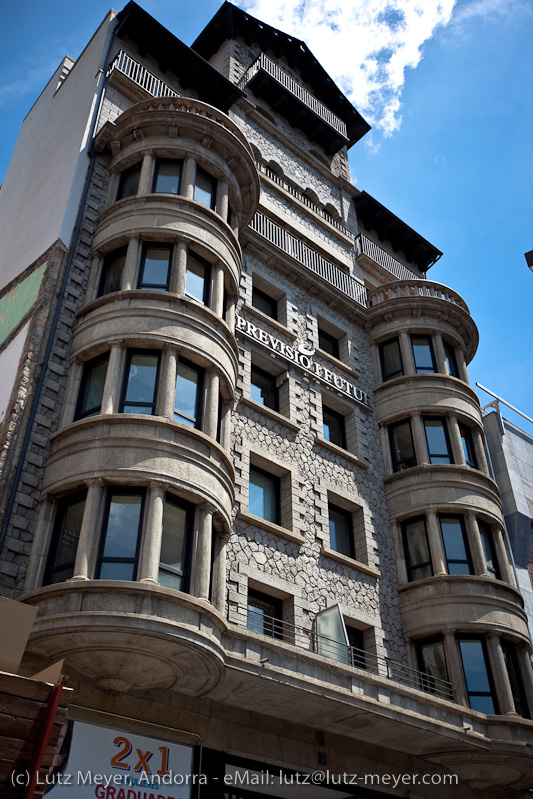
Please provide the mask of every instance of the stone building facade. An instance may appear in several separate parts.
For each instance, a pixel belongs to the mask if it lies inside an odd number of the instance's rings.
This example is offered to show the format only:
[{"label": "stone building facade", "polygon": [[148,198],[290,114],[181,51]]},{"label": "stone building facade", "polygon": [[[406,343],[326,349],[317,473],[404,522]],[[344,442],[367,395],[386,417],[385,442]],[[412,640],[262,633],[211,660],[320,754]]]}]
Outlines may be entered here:
[{"label": "stone building facade", "polygon": [[[111,12],[78,61],[67,65],[34,109],[41,127],[73,84],[100,64],[80,155],[55,226],[57,237],[5,285],[14,292],[24,270],[34,271],[51,245],[64,256],[52,275],[59,289],[34,359],[36,386],[26,389],[16,373],[2,434],[4,479],[1,584],[3,594],[40,607],[25,658],[28,673],[64,658],[73,689],[71,759],[116,774],[147,772],[155,782],[179,767],[201,784],[180,788],[182,797],[295,796],[290,780],[321,772],[304,795],[314,799],[342,796],[520,797],[533,785],[530,761],[533,699],[531,648],[524,606],[509,559],[498,491],[487,465],[479,400],[468,383],[467,366],[477,347],[477,331],[463,298],[425,275],[441,252],[350,180],[347,153],[369,128],[303,44],[225,3],[190,49],[132,2],[117,15]],[[31,189],[7,177],[2,201]],[[39,302],[10,334],[38,324]],[[123,788],[88,796],[129,796],[141,783],[125,782]],[[273,781],[249,782],[268,768]],[[158,771],[149,758],[161,751]],[[158,791],[175,797],[175,786]]]}]

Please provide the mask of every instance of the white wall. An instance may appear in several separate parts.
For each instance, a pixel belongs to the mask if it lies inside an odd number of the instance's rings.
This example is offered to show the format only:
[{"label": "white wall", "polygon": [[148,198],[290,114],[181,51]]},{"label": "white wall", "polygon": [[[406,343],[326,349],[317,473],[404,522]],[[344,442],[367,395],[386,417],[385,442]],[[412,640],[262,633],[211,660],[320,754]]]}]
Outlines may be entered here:
[{"label": "white wall", "polygon": [[102,73],[116,14],[113,10],[106,17],[78,59],[60,90],[55,92],[62,65],[58,69],[26,117],[0,193],[0,289],[19,274],[59,238],[69,247],[89,160],[90,138],[93,109],[97,111],[99,92],[103,78]]},{"label": "white wall", "polygon": [[15,384],[15,380],[21,356],[23,352],[30,323],[28,320],[0,355],[0,373],[2,377],[0,381],[0,423],[2,423],[9,409],[9,401]]}]

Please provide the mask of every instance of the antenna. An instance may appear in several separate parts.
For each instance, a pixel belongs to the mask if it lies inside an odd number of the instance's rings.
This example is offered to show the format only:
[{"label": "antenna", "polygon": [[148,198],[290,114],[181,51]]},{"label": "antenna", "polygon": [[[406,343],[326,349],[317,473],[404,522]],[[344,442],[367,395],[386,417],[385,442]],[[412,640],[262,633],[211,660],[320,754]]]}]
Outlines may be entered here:
[{"label": "antenna", "polygon": [[524,418],[529,422],[533,424],[533,419],[529,417],[525,414],[496,394],[483,386],[480,383],[476,382],[476,386],[495,398],[497,400],[502,403],[515,412]]}]

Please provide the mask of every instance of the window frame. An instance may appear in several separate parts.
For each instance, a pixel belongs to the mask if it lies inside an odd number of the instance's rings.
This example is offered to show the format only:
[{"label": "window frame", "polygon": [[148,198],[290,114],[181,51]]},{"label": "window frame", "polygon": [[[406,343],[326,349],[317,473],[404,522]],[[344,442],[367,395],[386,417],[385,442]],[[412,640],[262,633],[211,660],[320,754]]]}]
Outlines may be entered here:
[{"label": "window frame", "polygon": [[[340,353],[339,340],[337,337],[325,330],[318,324],[318,344],[320,349],[338,360],[340,359]],[[324,342],[326,343],[326,347],[323,346]]]},{"label": "window frame", "polygon": [[[144,242],[142,248],[141,259],[139,269],[139,274],[137,284],[137,289],[169,291],[171,278],[173,254],[173,245],[164,243]],[[168,252],[167,272],[167,278],[165,284],[152,284],[143,282],[147,253],[148,249],[165,250]]]},{"label": "window frame", "polygon": [[[322,404],[323,432],[323,439],[341,448],[347,450],[346,420],[344,415],[338,411],[335,410],[323,402]],[[326,437],[325,432],[326,423],[325,418],[327,414],[337,422],[339,431],[338,442],[332,439],[328,432],[328,437]]]},{"label": "window frame", "polygon": [[350,663],[351,667],[368,670],[368,665],[366,657],[368,653],[364,645],[364,630],[351,625],[344,620],[344,625],[348,642]]},{"label": "window frame", "polygon": [[[252,307],[275,321],[278,321],[278,301],[253,283],[252,286],[252,296],[251,303]],[[254,303],[256,299],[262,300],[266,305],[270,307],[271,312],[266,311]]]},{"label": "window frame", "polygon": [[199,255],[193,250],[189,250],[187,256],[186,279],[186,286],[187,284],[187,276],[189,272],[189,262],[191,258],[204,268],[203,299],[199,299],[187,290],[185,285],[185,296],[187,299],[191,299],[209,308],[209,306],[211,291],[211,276],[212,264],[208,261]]},{"label": "window frame", "polygon": [[[50,542],[43,580],[43,586],[57,584],[53,582],[53,575],[58,572],[68,569],[72,569],[72,575],[57,582],[65,582],[70,579],[74,574],[76,556],[75,554],[74,560],[57,565],[57,560],[63,539],[66,516],[69,507],[78,504],[82,501],[86,505],[87,495],[87,490],[81,490],[58,499],[57,503],[52,535]],[[79,534],[76,548],[76,555],[79,543]],[[83,523],[84,507],[80,529]]]},{"label": "window frame", "polygon": [[[253,588],[249,587],[247,594],[247,629],[253,632],[278,640],[283,640],[283,600]],[[262,626],[262,630],[256,629],[250,623],[250,605],[253,609],[253,599],[257,603],[262,603],[266,606],[269,606],[275,613],[266,615],[267,623],[265,625],[265,615],[260,616],[256,619],[252,619],[256,627]]]},{"label": "window frame", "polygon": [[[119,249],[109,253],[104,256],[99,280],[97,294],[97,298],[121,291],[122,278],[123,276],[127,251],[127,247],[123,247]],[[120,258],[124,258],[124,262],[122,266],[121,275],[118,288],[110,290],[108,289],[110,272],[112,264]]]},{"label": "window frame", "polygon": [[[354,560],[356,559],[354,533],[353,513],[328,500],[328,520],[329,546],[330,550],[338,553]],[[343,518],[346,524],[345,533],[347,538],[348,548],[348,553],[333,545],[331,532],[332,520],[332,512]]]},{"label": "window frame", "polygon": [[[262,468],[253,463],[250,463],[249,474],[249,480],[248,491],[249,495],[248,500],[248,512],[258,518],[270,523],[276,524],[277,526],[281,526],[281,478],[277,475]],[[275,519],[269,519],[264,516],[256,514],[250,509],[250,488],[252,471],[271,480],[274,491],[274,511]]]},{"label": "window frame", "polygon": [[[467,696],[470,708],[478,712],[486,713],[486,710],[480,710],[472,705],[471,698],[480,697],[490,697],[493,705],[493,712],[487,715],[499,715],[498,699],[496,692],[492,673],[490,660],[488,654],[485,638],[481,636],[473,635],[461,634],[457,636],[457,640],[466,689]],[[478,691],[469,689],[467,674],[465,667],[465,663],[461,646],[461,642],[479,642],[481,646],[484,662],[486,676],[489,687],[489,691]]]},{"label": "window frame", "polygon": [[[123,170],[120,174],[119,184],[117,190],[116,201],[139,195],[138,194],[139,185],[142,166],[142,160],[141,160]],[[134,170],[138,173],[136,190],[134,193],[126,195],[123,194],[125,182],[129,176],[134,174]]]},{"label": "window frame", "polygon": [[[416,374],[432,374],[437,372],[437,367],[433,343],[431,335],[412,333],[410,337],[411,348],[413,356],[413,360]],[[417,359],[416,350],[414,342],[416,338],[426,340],[431,362],[431,367],[423,366],[417,364]]]},{"label": "window frame", "polygon": [[[393,472],[400,472],[418,465],[417,453],[415,448],[411,422],[411,418],[408,417],[392,423],[388,425],[388,433],[392,467]],[[404,425],[408,425],[411,443],[412,455],[411,457],[399,459],[397,455],[397,448],[395,444],[395,430]]]},{"label": "window frame", "polygon": [[[477,522],[485,564],[487,569],[488,575],[494,579],[501,580],[501,572],[494,542],[493,532],[490,524],[478,518]],[[492,560],[493,567],[489,567],[489,560]]]},{"label": "window frame", "polygon": [[452,376],[460,380],[460,374],[456,354],[455,347],[445,340],[443,340],[443,344],[445,359],[446,364],[447,362],[449,376]]},{"label": "window frame", "polygon": [[[118,413],[126,413],[125,406],[132,407],[131,408],[152,406],[152,413],[143,415],[156,415],[158,395],[161,361],[161,350],[147,350],[135,348],[133,349],[128,349],[125,364]],[[154,382],[153,395],[152,403],[144,402],[127,401],[126,395],[131,364],[131,358],[135,355],[157,356],[157,361],[156,374]]]},{"label": "window frame", "polygon": [[[178,590],[184,593],[189,593],[190,589],[191,571],[192,546],[196,506],[178,496],[167,492],[164,499],[164,506],[168,503],[185,511],[185,528],[182,561],[183,567],[181,571],[161,561],[161,548],[159,555],[158,578],[158,583],[171,590]],[[160,581],[160,575],[162,571],[179,577],[182,581],[182,586],[178,589],[163,585]],[[161,547],[163,542],[164,529],[162,530]]]},{"label": "window frame", "polygon": [[[380,361],[382,381],[385,382],[396,377],[405,375],[405,371],[399,337],[395,336],[379,343],[378,348]],[[393,342],[396,344],[399,357],[400,367],[399,369],[390,373],[386,371],[384,348]]]},{"label": "window frame", "polygon": [[479,468],[474,443],[474,439],[472,429],[467,425],[461,422],[458,422],[459,438],[460,436],[461,443],[466,465],[470,468],[478,470]]},{"label": "window frame", "polygon": [[[262,406],[275,411],[279,413],[279,390],[277,386],[277,375],[274,375],[258,366],[252,361],[250,371],[250,398]],[[268,404],[252,397],[252,386],[261,389],[253,380],[253,374],[254,372],[267,383],[268,383],[272,393],[272,404]]]},{"label": "window frame", "polygon": [[[437,681],[444,681],[450,684],[450,673],[446,656],[446,649],[444,645],[444,639],[442,635],[430,636],[432,637],[418,639],[414,641],[418,668],[420,675],[421,686],[422,690],[428,693],[442,697],[442,693],[439,689],[439,684]],[[443,658],[446,670],[446,678],[441,677],[437,677],[429,672],[428,667],[424,660],[423,653],[423,647],[433,646],[438,643],[442,649]]]},{"label": "window frame", "polygon": [[[151,193],[155,193],[168,194],[174,196],[181,196],[181,191],[183,175],[183,159],[160,158],[156,158],[152,182]],[[180,164],[180,173],[178,182],[177,192],[169,192],[157,191],[157,183],[159,176],[159,168],[161,164]]]},{"label": "window frame", "polygon": [[[447,421],[446,417],[442,416],[422,416],[427,449],[430,465],[453,465],[454,463],[453,450],[452,450]],[[444,435],[447,451],[446,453],[432,452],[430,448],[430,444],[428,436],[426,423],[439,422],[441,425]],[[440,460],[435,462],[433,458],[437,458],[441,459],[446,458],[449,460],[443,462]]]},{"label": "window frame", "polygon": [[[473,564],[466,528],[464,517],[460,514],[446,513],[438,514],[438,518],[447,570],[450,576],[466,576],[475,574]],[[462,535],[462,539],[465,552],[465,559],[449,559],[446,544],[446,538],[442,523],[442,519],[458,519]],[[462,572],[456,573],[450,571],[450,565],[459,565],[464,564],[469,568],[466,574]]]},{"label": "window frame", "polygon": [[[193,191],[193,199],[197,202],[205,207],[207,207],[214,211],[216,210],[216,200],[218,179],[211,174],[197,165]],[[211,196],[210,203],[208,204],[202,202],[196,198],[197,179],[199,175],[208,179],[211,183]]]},{"label": "window frame", "polygon": [[[427,579],[434,576],[434,570],[432,556],[429,541],[426,519],[424,515],[403,520],[400,524],[407,576],[409,582],[413,582],[420,579]],[[428,558],[427,560],[417,563],[413,562],[407,529],[409,525],[421,522],[423,523],[425,535],[425,542]],[[430,570],[430,575],[424,574],[421,578],[413,573],[417,570],[425,568],[429,566]]]},{"label": "window frame", "polygon": [[[184,358],[178,358],[176,369],[176,377],[174,395],[173,420],[179,423],[184,424],[194,429],[201,430],[203,426],[205,369],[190,361]],[[176,403],[179,373],[180,366],[182,365],[196,372],[198,376],[195,406],[195,416],[193,425],[189,425],[179,419],[176,419]],[[186,414],[178,414],[184,417],[186,417]]]},{"label": "window frame", "polygon": [[[110,353],[111,352],[107,351],[84,363],[74,414],[73,421],[76,421],[98,415],[101,411],[101,404],[105,388],[105,384],[107,377],[107,371],[109,367]],[[89,369],[91,370],[91,375],[93,369],[104,363],[107,363],[106,374],[102,388],[102,396],[100,399],[100,404],[92,407],[82,412],[82,406],[84,403],[84,396],[86,396],[89,385],[90,378]]]},{"label": "window frame", "polygon": [[[107,490],[105,502],[103,521],[101,526],[100,537],[95,570],[95,579],[115,579],[100,576],[103,565],[107,563],[120,563],[133,564],[133,570],[131,581],[135,581],[137,577],[141,544],[143,535],[144,517],[146,502],[146,488],[140,487],[109,485]],[[109,516],[113,495],[124,495],[137,496],[141,497],[135,554],[132,558],[114,558],[104,556],[105,546],[109,524]]]}]

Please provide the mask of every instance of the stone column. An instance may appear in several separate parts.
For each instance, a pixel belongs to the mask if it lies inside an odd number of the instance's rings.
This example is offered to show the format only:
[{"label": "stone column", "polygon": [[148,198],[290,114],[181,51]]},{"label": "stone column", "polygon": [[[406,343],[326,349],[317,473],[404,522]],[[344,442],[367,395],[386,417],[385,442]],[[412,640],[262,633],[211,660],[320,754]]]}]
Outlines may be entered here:
[{"label": "stone column", "polygon": [[213,568],[213,580],[212,603],[221,614],[225,616],[226,592],[226,571],[227,545],[229,538],[229,534],[223,534],[219,533],[216,538]]},{"label": "stone column", "polygon": [[444,643],[445,655],[449,672],[449,677],[454,689],[455,701],[459,704],[469,708],[468,696],[460,652],[458,643],[454,634],[450,632],[444,632]]},{"label": "stone column", "polygon": [[215,314],[221,318],[223,317],[224,285],[224,270],[222,265],[219,261],[213,268],[213,275],[211,307]]},{"label": "stone column", "polygon": [[221,424],[221,439],[220,443],[224,450],[229,453],[231,446],[231,423],[232,401],[224,401],[223,404]]},{"label": "stone column", "polygon": [[198,508],[198,534],[195,563],[194,564],[195,577],[194,582],[194,594],[196,597],[208,600],[209,595],[211,568],[212,536],[212,526],[213,510],[211,506],[206,504]]},{"label": "stone column", "polygon": [[512,586],[516,587],[516,582],[513,568],[509,560],[505,538],[503,530],[498,525],[491,525],[491,529],[497,562],[499,567],[502,580]]},{"label": "stone column", "polygon": [[114,343],[111,347],[109,360],[105,383],[102,397],[101,414],[112,414],[118,412],[120,397],[120,392],[123,374],[125,350],[122,343]]},{"label": "stone column", "polygon": [[393,474],[393,469],[391,459],[390,442],[386,425],[380,423],[379,428],[381,444],[385,466],[386,474]]},{"label": "stone column", "polygon": [[105,209],[109,208],[116,200],[121,174],[116,170],[112,170],[110,174],[107,193],[105,201],[104,208]]},{"label": "stone column", "polygon": [[497,634],[490,632],[486,636],[489,661],[498,700],[499,710],[501,715],[517,716],[513,697],[506,666],[501,646],[500,638]]},{"label": "stone column", "polygon": [[450,414],[448,417],[448,427],[454,463],[456,464],[466,466],[466,461],[462,441],[460,434],[458,421],[455,414]]},{"label": "stone column", "polygon": [[206,383],[203,428],[203,432],[212,438],[216,439],[218,420],[219,388],[219,376],[215,369],[211,369],[205,373]]},{"label": "stone column", "polygon": [[78,544],[73,576],[70,581],[82,581],[91,579],[96,555],[99,537],[98,532],[104,489],[104,482],[100,479],[86,481],[87,495]]},{"label": "stone column", "polygon": [[469,385],[469,381],[468,374],[463,350],[458,347],[455,351],[456,359],[459,375],[462,380]]},{"label": "stone column", "polygon": [[138,574],[138,580],[143,583],[159,584],[159,568],[163,528],[163,515],[165,499],[165,495],[168,485],[159,481],[151,481],[149,485],[147,517],[144,526],[142,545]]},{"label": "stone column", "polygon": [[26,575],[24,591],[29,591],[33,590],[39,586],[42,580],[46,558],[51,542],[54,511],[54,504],[50,499],[48,495],[44,494],[41,499],[38,517],[35,528],[35,533],[34,542],[29,561]]},{"label": "stone column", "polygon": [[236,304],[237,298],[234,296],[228,296],[227,301],[226,322],[230,330],[234,335],[235,332],[235,322]]},{"label": "stone column", "polygon": [[439,524],[436,512],[429,509],[426,513],[426,518],[429,546],[433,563],[434,572],[435,576],[447,574],[446,557]]},{"label": "stone column", "polygon": [[176,384],[178,357],[179,349],[173,346],[167,345],[164,350],[161,368],[161,373],[159,382],[158,415],[162,416],[166,418],[173,419],[174,415]]},{"label": "stone column", "polygon": [[228,215],[228,206],[229,202],[228,189],[228,183],[224,180],[219,180],[217,184],[216,204],[215,205],[216,211],[226,222]]},{"label": "stone column", "polygon": [[154,155],[152,151],[146,151],[143,155],[143,159],[140,173],[138,191],[138,195],[146,195],[151,193],[153,180]]},{"label": "stone column", "polygon": [[476,516],[474,512],[471,511],[466,514],[466,521],[467,537],[469,544],[475,575],[488,576],[487,566]]},{"label": "stone column", "polygon": [[393,541],[397,564],[399,585],[404,584],[408,582],[408,577],[406,565],[405,556],[402,538],[400,526],[396,521],[391,521],[391,525],[393,533]]},{"label": "stone column", "polygon": [[59,429],[71,423],[74,419],[75,410],[81,382],[83,369],[83,364],[75,357],[70,365],[64,403],[62,409],[59,422]]},{"label": "stone column", "polygon": [[486,475],[490,476],[490,473],[485,451],[483,436],[479,428],[475,427],[472,430],[472,435],[475,453],[479,469]]},{"label": "stone column", "polygon": [[85,297],[84,305],[88,305],[96,299],[103,261],[103,256],[99,253],[95,253],[92,258],[91,267]]},{"label": "stone column", "polygon": [[133,236],[129,239],[128,243],[124,267],[122,276],[121,289],[123,291],[131,290],[135,288],[137,284],[137,280],[139,263],[140,237]]},{"label": "stone column", "polygon": [[187,156],[184,161],[183,174],[182,172],[181,194],[190,200],[194,199],[194,192],[196,176],[196,160],[191,156]]},{"label": "stone column", "polygon": [[449,374],[446,361],[445,353],[442,336],[439,332],[434,332],[435,353],[437,364],[437,369],[439,373],[444,374]]},{"label": "stone column", "polygon": [[185,296],[185,291],[187,272],[188,247],[186,241],[180,240],[175,245],[173,253],[173,266],[171,275],[170,292],[177,294],[181,297]]},{"label": "stone column", "polygon": [[422,417],[418,412],[411,415],[411,426],[416,457],[417,465],[425,465],[429,464],[429,460],[427,442]]},{"label": "stone column", "polygon": [[412,375],[416,374],[416,370],[411,342],[409,334],[405,331],[400,331],[399,336],[399,341],[401,354],[405,375]]}]

